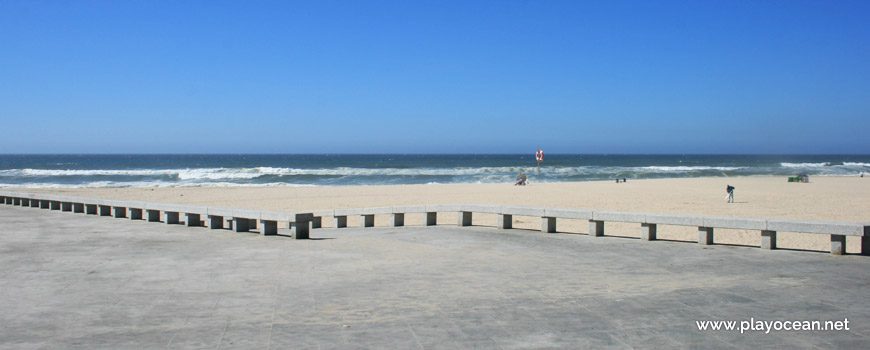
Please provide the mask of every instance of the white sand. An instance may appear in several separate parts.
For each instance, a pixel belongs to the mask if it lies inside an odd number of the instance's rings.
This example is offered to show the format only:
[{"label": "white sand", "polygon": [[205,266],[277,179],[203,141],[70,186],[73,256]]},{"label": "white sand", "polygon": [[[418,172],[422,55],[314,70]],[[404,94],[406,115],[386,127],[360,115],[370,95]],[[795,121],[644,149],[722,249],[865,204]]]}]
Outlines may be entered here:
[{"label": "white sand", "polygon": [[[701,178],[634,180],[618,184],[613,181],[532,184],[523,188],[509,184],[449,184],[325,187],[138,188],[45,190],[50,192],[84,196],[280,210],[310,210],[403,205],[465,203],[500,204],[664,213],[711,215],[829,221],[870,222],[870,178],[848,177],[813,177],[810,183],[788,183],[785,177],[737,177],[733,178]],[[825,251],[831,249],[828,235],[779,233],[778,245],[783,248]],[[749,245],[760,245],[760,232],[745,230],[716,230],[715,243]],[[659,228],[659,238],[690,241],[697,241],[697,228],[664,226]],[[639,237],[640,225],[611,223],[606,225],[606,235]],[[560,220],[557,227],[560,232],[587,233],[589,223],[579,220]],[[540,229],[540,218],[515,217],[515,228]],[[475,215],[474,224],[495,226],[494,215]],[[724,202],[726,184],[736,186],[735,203]],[[441,214],[438,224],[456,224],[455,214]],[[849,252],[857,252],[858,240],[850,237],[847,246]],[[420,224],[420,216],[408,214],[405,224]],[[387,225],[388,216],[376,218],[376,226]],[[358,220],[348,220],[352,227]]]}]

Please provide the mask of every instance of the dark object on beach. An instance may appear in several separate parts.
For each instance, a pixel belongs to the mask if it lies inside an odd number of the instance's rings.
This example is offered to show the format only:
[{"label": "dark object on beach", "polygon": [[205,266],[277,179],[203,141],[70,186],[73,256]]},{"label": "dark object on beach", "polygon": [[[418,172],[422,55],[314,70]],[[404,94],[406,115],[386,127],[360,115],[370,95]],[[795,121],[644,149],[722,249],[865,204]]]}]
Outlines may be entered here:
[{"label": "dark object on beach", "polygon": [[627,182],[627,179],[624,177],[622,181],[623,181],[623,183]]},{"label": "dark object on beach", "polygon": [[524,186],[527,184],[527,177],[525,173],[520,172],[517,176],[515,185]]},{"label": "dark object on beach", "polygon": [[809,178],[808,174],[798,174],[797,176],[793,177],[789,177],[788,183],[789,182],[806,183],[809,183]]}]

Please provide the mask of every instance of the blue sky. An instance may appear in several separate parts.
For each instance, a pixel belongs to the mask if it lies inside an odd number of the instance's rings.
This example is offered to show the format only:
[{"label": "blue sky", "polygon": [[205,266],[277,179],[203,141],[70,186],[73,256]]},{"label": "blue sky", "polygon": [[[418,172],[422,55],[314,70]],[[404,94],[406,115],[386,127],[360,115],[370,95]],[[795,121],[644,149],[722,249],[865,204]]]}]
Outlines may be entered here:
[{"label": "blue sky", "polygon": [[322,1],[97,1],[5,1],[0,2],[0,153],[526,153],[539,147],[554,153],[870,153],[870,2],[866,1]]}]

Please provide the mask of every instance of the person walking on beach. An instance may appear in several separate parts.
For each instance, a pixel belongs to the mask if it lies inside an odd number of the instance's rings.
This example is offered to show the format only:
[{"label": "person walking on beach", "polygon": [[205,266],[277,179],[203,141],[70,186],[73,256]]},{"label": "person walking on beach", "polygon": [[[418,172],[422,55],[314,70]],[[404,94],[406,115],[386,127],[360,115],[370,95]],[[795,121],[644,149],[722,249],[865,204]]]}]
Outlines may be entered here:
[{"label": "person walking on beach", "polygon": [[734,193],[735,187],[728,185],[726,185],[726,193],[727,191],[726,199],[727,203],[733,203],[734,201]]}]

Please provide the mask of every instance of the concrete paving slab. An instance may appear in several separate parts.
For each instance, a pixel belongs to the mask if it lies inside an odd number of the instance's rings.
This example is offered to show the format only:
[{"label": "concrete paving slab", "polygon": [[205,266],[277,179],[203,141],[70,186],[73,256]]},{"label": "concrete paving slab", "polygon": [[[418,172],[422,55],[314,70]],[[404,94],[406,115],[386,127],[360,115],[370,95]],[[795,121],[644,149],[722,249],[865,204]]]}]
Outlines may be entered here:
[{"label": "concrete paving slab", "polygon": [[[145,348],[218,348],[368,349],[381,348],[441,349],[566,349],[589,348],[633,349],[678,348],[865,348],[870,341],[870,303],[864,295],[870,279],[870,258],[863,256],[834,257],[820,253],[727,246],[701,247],[693,243],[657,241],[640,244],[633,240],[566,235],[541,235],[532,232],[475,227],[385,227],[317,230],[311,240],[200,229],[2,205],[0,215],[0,315],[0,348],[138,349]],[[697,329],[696,321],[750,320],[852,320],[849,331],[703,331]]]}]

